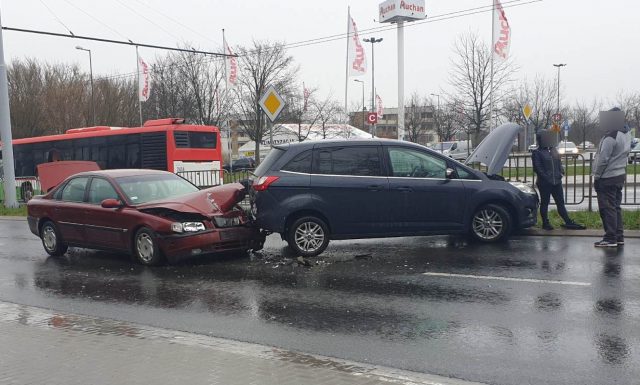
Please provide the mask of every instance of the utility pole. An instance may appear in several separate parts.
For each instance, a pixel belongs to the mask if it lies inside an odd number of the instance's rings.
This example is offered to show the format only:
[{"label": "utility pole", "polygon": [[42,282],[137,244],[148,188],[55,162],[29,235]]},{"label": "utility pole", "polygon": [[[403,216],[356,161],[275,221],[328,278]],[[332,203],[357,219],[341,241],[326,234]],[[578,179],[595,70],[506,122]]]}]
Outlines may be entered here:
[{"label": "utility pole", "polygon": [[[553,64],[553,66],[557,68],[557,106],[556,113],[560,113],[560,68],[565,66],[568,64],[560,63],[558,64]],[[560,135],[558,132],[558,136]],[[566,142],[566,137],[565,140]]]},{"label": "utility pole", "polygon": [[[434,96],[438,97],[437,98],[437,102],[436,121],[436,126],[438,131],[438,135],[440,135],[441,130],[440,129],[440,94],[436,94],[432,93],[429,95]],[[449,140],[449,138],[446,138],[446,140]],[[442,137],[440,140],[442,141]]]},{"label": "utility pole", "polygon": [[[372,83],[371,106],[371,112],[376,112],[375,103],[375,82],[374,59],[374,44],[383,41],[383,38],[378,38],[372,37],[363,39],[366,42],[371,43],[372,48],[371,52],[372,54],[372,58],[371,60],[372,66],[371,70],[372,74]],[[376,134],[375,130],[377,130],[374,123],[372,130],[372,136]]]},{"label": "utility pole", "polygon": [[92,53],[90,49],[86,49],[80,46],[76,46],[75,49],[85,51],[89,53],[90,75],[91,98],[92,123],[93,127],[94,126],[96,125],[95,114],[94,87],[93,79],[92,62]]},{"label": "utility pole", "polygon": [[356,79],[353,80],[356,82],[357,82],[361,83],[362,89],[362,128],[364,131],[365,127],[365,114],[366,110],[365,99],[364,94],[365,96],[364,89],[364,81]]},{"label": "utility pole", "polygon": [[0,17],[0,138],[4,144],[2,150],[4,181],[4,206],[8,208],[17,208],[18,206],[16,195],[14,159],[13,155],[12,140],[8,88],[8,83],[6,67],[4,57],[1,15]]}]

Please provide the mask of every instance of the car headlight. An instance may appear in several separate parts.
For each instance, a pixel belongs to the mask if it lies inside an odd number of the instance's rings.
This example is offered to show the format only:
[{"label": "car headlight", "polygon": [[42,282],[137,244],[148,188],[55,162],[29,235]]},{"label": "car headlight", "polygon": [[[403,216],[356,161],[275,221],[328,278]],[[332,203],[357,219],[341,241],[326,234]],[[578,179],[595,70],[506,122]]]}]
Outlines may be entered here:
[{"label": "car headlight", "polygon": [[526,194],[535,195],[537,194],[534,188],[527,184],[520,182],[510,182],[510,184],[518,189],[522,192]]},{"label": "car headlight", "polygon": [[173,222],[171,226],[172,231],[179,233],[186,232],[196,232],[205,230],[205,225],[201,222]]}]

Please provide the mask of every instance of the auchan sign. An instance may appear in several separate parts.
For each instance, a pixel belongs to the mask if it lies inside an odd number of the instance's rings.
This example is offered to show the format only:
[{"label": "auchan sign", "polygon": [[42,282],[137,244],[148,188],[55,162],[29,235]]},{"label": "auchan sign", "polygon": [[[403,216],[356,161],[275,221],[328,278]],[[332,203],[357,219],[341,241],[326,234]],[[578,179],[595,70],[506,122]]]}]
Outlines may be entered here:
[{"label": "auchan sign", "polygon": [[425,0],[387,0],[379,5],[379,22],[388,22],[409,21],[423,19],[426,17],[425,8]]}]

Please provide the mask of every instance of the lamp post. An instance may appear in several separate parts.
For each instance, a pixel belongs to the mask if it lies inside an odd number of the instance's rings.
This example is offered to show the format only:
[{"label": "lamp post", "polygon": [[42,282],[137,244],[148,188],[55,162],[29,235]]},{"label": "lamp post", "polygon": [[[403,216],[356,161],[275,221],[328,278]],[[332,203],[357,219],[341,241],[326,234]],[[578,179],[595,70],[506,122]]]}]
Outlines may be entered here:
[{"label": "lamp post", "polygon": [[[568,64],[564,63],[560,63],[558,64],[553,64],[553,66],[557,68],[557,108],[556,113],[560,113],[560,68],[565,66]],[[558,135],[559,137],[559,133],[558,131]],[[566,137],[565,140],[566,142]]]},{"label": "lamp post", "polygon": [[[371,61],[372,65],[371,71],[372,75],[372,83],[371,106],[371,112],[375,112],[376,108],[375,107],[375,82],[374,59],[374,44],[383,41],[383,38],[378,38],[373,37],[369,38],[362,39],[366,42],[371,43],[372,48],[371,53],[371,57],[372,57]],[[376,136],[375,135],[375,125],[373,125],[372,135]]]},{"label": "lamp post", "polygon": [[87,49],[80,46],[76,46],[75,49],[85,51],[89,53],[90,69],[90,79],[91,95],[91,99],[92,121],[92,125],[95,126],[95,113],[94,92],[93,80],[92,67],[92,54],[90,49]]},{"label": "lamp post", "polygon": [[438,135],[440,135],[440,94],[431,93],[430,95],[432,96],[436,96],[437,98],[437,103],[436,120],[436,124],[438,132]]},{"label": "lamp post", "polygon": [[364,81],[356,79],[353,80],[356,82],[361,83],[362,89],[362,128],[364,131],[365,127],[365,114],[366,108],[365,104]]}]

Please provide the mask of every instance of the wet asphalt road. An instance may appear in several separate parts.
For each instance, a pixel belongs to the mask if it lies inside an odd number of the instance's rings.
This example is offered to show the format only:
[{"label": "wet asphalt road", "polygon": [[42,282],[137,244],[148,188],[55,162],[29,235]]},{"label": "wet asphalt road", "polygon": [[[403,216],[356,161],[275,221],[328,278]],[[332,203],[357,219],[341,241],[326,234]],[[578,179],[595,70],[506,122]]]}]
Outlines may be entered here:
[{"label": "wet asphalt road", "polygon": [[300,265],[275,235],[269,238],[264,252],[248,258],[233,257],[200,259],[175,266],[148,269],[130,263],[125,255],[72,249],[64,259],[47,258],[38,239],[29,232],[25,221],[0,220],[0,300],[28,305],[246,341],[299,351],[494,384],[631,384],[640,382],[640,239],[627,239],[627,245],[618,250],[593,249],[593,238],[567,237],[516,237],[506,244],[494,245],[467,244],[464,240],[448,237],[425,237],[333,242],[327,252],[307,266]]}]

